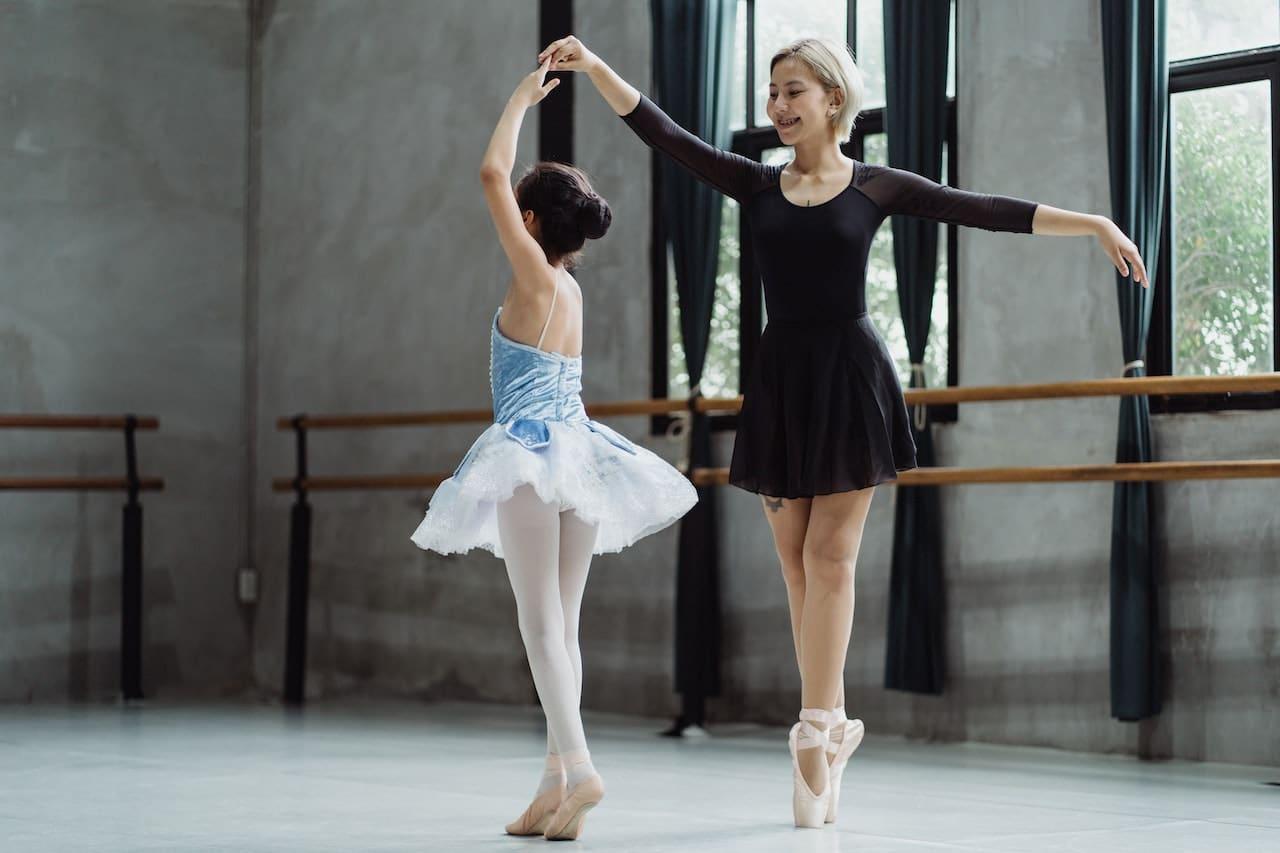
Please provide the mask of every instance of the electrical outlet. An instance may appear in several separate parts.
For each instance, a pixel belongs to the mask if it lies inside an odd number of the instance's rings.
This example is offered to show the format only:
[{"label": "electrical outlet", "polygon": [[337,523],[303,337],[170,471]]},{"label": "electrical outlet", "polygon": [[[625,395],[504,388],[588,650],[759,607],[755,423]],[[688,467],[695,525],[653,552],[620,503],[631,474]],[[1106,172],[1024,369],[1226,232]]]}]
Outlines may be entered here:
[{"label": "electrical outlet", "polygon": [[255,568],[245,567],[239,570],[237,578],[237,599],[242,604],[253,604],[258,602],[258,574]]}]

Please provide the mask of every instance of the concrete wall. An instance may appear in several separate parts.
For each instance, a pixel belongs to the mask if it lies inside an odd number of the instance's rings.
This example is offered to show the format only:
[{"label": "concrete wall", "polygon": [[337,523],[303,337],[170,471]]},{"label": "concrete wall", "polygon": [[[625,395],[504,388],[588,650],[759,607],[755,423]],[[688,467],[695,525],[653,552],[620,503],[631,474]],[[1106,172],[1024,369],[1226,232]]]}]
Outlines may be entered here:
[{"label": "concrete wall", "polygon": [[[277,0],[251,52],[243,2],[133,4],[0,2],[0,81],[5,99],[0,238],[5,283],[0,310],[0,389],[5,409],[156,411],[166,429],[141,441],[146,470],[167,476],[170,490],[148,502],[148,675],[152,689],[215,692],[254,683],[269,695],[281,685],[289,498],[269,493],[270,478],[292,473],[293,440],[273,427],[282,413],[487,406],[488,323],[506,285],[506,270],[473,175],[497,114],[536,50],[537,4],[487,0],[441,3]],[[858,569],[858,613],[847,665],[848,705],[874,732],[1279,764],[1276,557],[1280,544],[1275,482],[1182,483],[1157,489],[1170,699],[1160,719],[1140,727],[1111,721],[1107,709],[1109,485],[955,487],[944,492],[950,685],[940,699],[885,692],[881,685],[894,488],[882,488],[872,508]],[[441,559],[408,542],[428,496],[399,492],[315,495],[309,689],[314,696],[356,691],[527,703],[534,698],[503,565],[485,552]],[[958,30],[961,168],[967,186],[1102,213],[1109,207],[1097,3],[1000,4],[961,0]],[[116,681],[118,498],[0,495],[0,699],[110,694]],[[961,231],[959,281],[962,384],[1119,375],[1121,359],[1110,264],[1088,242]],[[586,398],[603,401],[649,393],[648,153],[582,79],[576,88],[576,157],[614,207],[614,225],[578,274],[586,299]],[[597,561],[583,608],[586,706],[664,716],[672,712],[671,618],[675,528]],[[799,688],[781,579],[757,497],[729,488],[722,493],[725,685],[712,719],[780,722],[794,718]],[[971,406],[936,432],[943,465],[1109,461],[1114,451],[1114,400]],[[471,426],[312,435],[313,473],[450,470],[480,429]],[[1275,456],[1278,413],[1160,416],[1154,431],[1162,459]],[[647,6],[624,0],[578,0],[575,30],[629,80],[649,91]],[[118,437],[69,436],[6,438],[0,471],[118,471]],[[245,560],[262,570],[262,601],[249,625],[231,600],[232,569]],[[535,159],[536,109],[521,134],[520,165]],[[649,447],[671,458],[678,448],[648,437]],[[634,437],[646,430],[638,418],[618,425]],[[733,437],[721,436],[717,450],[727,465]],[[260,88],[245,86],[251,55]]]},{"label": "concrete wall", "polygon": [[[234,569],[246,557],[242,436],[245,12],[243,0],[99,2],[4,0],[0,4],[0,366],[0,410],[65,413],[146,413],[160,416],[163,430],[138,438],[143,474],[164,476],[168,491],[145,496],[145,688],[150,695],[242,689],[248,683],[248,637],[233,597]],[[118,690],[121,495],[0,493],[0,701],[33,701],[110,696]],[[119,434],[5,432],[0,439],[0,474],[123,474],[123,442]]]}]

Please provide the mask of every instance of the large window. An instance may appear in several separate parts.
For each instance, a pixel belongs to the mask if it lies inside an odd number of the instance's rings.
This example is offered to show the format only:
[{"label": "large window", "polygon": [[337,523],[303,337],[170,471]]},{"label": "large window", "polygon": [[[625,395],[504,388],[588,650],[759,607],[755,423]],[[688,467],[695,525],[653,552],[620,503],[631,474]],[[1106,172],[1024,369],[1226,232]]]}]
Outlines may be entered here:
[{"label": "large window", "polygon": [[[883,108],[885,99],[882,5],[880,0],[738,0],[733,91],[731,105],[732,151],[769,163],[785,163],[793,157],[790,149],[782,146],[765,113],[771,56],[780,46],[808,34],[836,35],[855,47],[855,56],[867,82],[867,99],[844,153],[860,161],[887,163]],[[717,285],[706,364],[700,391],[706,396],[732,396],[738,394],[766,319],[753,258],[741,251],[745,233],[737,203],[727,197],[723,202]],[[654,396],[685,397],[689,388],[681,339],[674,276],[661,257],[655,267],[655,320]],[[895,358],[904,387],[909,377],[907,348],[898,306],[890,224],[887,219],[875,237],[868,265],[867,308]],[[929,386],[956,384],[955,336],[954,227],[940,226],[939,277],[925,372]],[[944,173],[946,182],[955,184],[954,13],[948,84],[950,119]],[[729,416],[715,418],[716,429],[735,428],[737,419]],[[936,407],[934,417],[954,418],[954,407]],[[655,428],[664,428],[668,419],[655,417]],[[661,236],[660,223],[655,223],[655,235]]]},{"label": "large window", "polygon": [[[1227,376],[1280,370],[1280,353],[1277,346],[1276,269],[1280,262],[1275,232],[1278,215],[1276,181],[1280,152],[1277,118],[1280,101],[1280,5],[1273,0],[1170,0],[1168,34],[1170,69],[1170,171],[1148,354],[1152,373],[1170,375]],[[1152,399],[1155,411],[1199,411],[1228,408],[1272,408],[1280,404],[1280,394],[1246,394]]]}]

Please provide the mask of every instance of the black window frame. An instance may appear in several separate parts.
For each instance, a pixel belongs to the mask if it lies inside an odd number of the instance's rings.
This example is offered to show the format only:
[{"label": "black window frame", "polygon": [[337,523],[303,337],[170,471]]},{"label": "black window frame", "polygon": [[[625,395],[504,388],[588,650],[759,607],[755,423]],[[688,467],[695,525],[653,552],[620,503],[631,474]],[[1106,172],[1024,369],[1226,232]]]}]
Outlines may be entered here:
[{"label": "black window frame", "polygon": [[[651,152],[651,233],[652,341],[652,397],[665,399],[669,394],[670,329],[669,324],[667,237],[661,217],[662,202],[658,166],[662,155]],[[739,216],[739,275],[741,288],[739,326],[739,389],[745,389],[747,376],[760,342],[763,316],[763,292],[748,231],[746,216]],[[756,126],[754,87],[755,47],[755,0],[746,0],[746,127],[733,133],[730,151],[760,161],[767,150],[784,146],[772,125]],[[951,388],[958,384],[958,348],[957,226],[947,223],[948,320],[946,385]],[[884,106],[862,111],[850,137],[841,147],[846,156],[862,161],[865,137],[885,133]],[[947,148],[945,183],[952,186],[958,185],[957,97],[950,97],[947,103]],[[934,423],[956,422],[959,413],[957,404],[929,405],[929,420]],[[738,413],[724,413],[711,416],[712,432],[735,431],[738,425]],[[847,0],[847,37],[849,45],[857,45],[856,0]],[[654,435],[666,434],[674,418],[671,414],[651,415],[650,432]]]},{"label": "black window frame", "polygon": [[[1280,371],[1280,234],[1276,234],[1280,226],[1280,45],[1266,47],[1176,61],[1170,64],[1167,132],[1169,160],[1166,176],[1157,274],[1154,280],[1153,303],[1146,358],[1149,375],[1173,376],[1173,289],[1176,285],[1173,263],[1172,228],[1173,187],[1172,182],[1173,138],[1172,99],[1175,94],[1205,90],[1243,83],[1270,81],[1273,243],[1272,278],[1273,370]],[[1163,414],[1280,409],[1280,392],[1252,392],[1149,397],[1152,413]]]}]

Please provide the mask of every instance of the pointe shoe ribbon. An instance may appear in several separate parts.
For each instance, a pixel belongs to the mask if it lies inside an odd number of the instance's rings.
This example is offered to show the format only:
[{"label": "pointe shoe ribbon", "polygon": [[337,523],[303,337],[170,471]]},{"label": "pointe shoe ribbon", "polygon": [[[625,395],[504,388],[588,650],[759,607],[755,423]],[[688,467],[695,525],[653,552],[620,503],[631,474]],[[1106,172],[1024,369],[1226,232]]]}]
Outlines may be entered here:
[{"label": "pointe shoe ribbon", "polygon": [[545,838],[549,840],[576,840],[581,832],[586,814],[602,800],[605,792],[603,782],[600,776],[596,774],[573,787],[550,819],[544,832]]},{"label": "pointe shoe ribbon", "polygon": [[843,772],[851,756],[861,743],[864,735],[864,725],[860,719],[844,720],[842,738],[840,742],[830,742],[827,749],[828,753],[833,754],[829,769],[829,782],[828,786],[829,798],[825,822],[832,823],[836,821]]},{"label": "pointe shoe ribbon", "polygon": [[799,827],[820,828],[824,824],[830,797],[830,785],[820,794],[815,794],[805,780],[799,766],[798,751],[802,749],[822,748],[825,754],[829,746],[828,730],[830,712],[823,709],[806,709],[801,710],[798,721],[789,732],[789,744],[793,765],[793,813],[795,825]]},{"label": "pointe shoe ribbon", "polygon": [[562,784],[559,788],[548,790],[535,797],[519,818],[505,826],[507,834],[515,836],[527,836],[542,835],[550,823],[553,816],[565,798],[566,788]]}]

